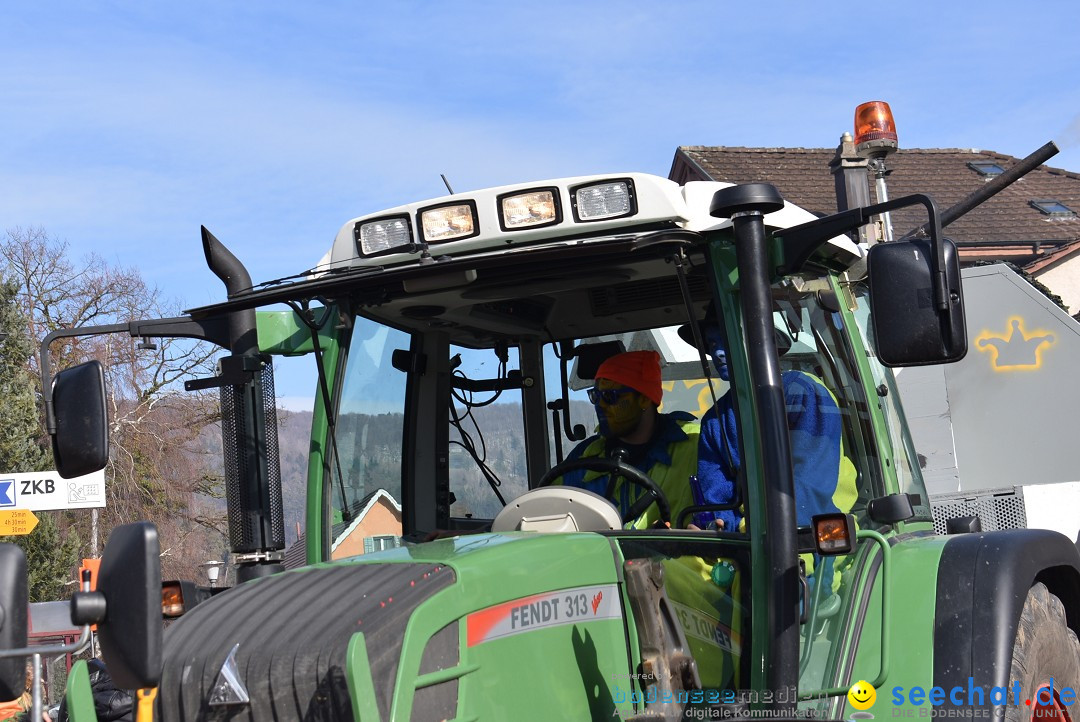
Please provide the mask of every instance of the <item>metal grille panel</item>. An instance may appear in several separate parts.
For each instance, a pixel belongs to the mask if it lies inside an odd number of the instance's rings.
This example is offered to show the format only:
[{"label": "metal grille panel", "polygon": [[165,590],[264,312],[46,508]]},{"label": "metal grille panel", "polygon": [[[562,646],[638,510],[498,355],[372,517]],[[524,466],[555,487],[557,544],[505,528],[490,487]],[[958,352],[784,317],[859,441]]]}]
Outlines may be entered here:
[{"label": "metal grille panel", "polygon": [[[681,305],[681,293],[677,279],[664,278],[623,283],[600,288],[594,288],[589,291],[590,304],[594,314],[603,316],[666,305]],[[704,276],[688,276],[687,283],[693,299],[707,297],[707,285]]]},{"label": "metal grille panel", "polygon": [[975,516],[979,518],[983,531],[1023,528],[1027,526],[1026,514],[1022,488],[1016,487],[1012,489],[992,490],[980,494],[962,493],[935,495],[931,500],[935,531],[940,534],[946,534],[946,524],[949,519],[964,516]]},{"label": "metal grille panel", "polygon": [[[256,398],[249,407],[249,396],[244,385],[226,385],[221,387],[222,435],[230,541],[234,552],[284,549],[284,528],[276,413],[276,404],[272,363],[265,362],[254,382]],[[264,423],[266,427],[265,446],[258,449],[256,468],[250,470],[248,458],[239,440],[240,432]],[[263,523],[268,523],[268,539],[263,538]],[[265,503],[258,498],[262,493],[269,493]],[[250,513],[262,509],[263,513]]]},{"label": "metal grille panel", "polygon": [[283,549],[285,545],[282,492],[278,439],[278,427],[276,415],[276,397],[272,363],[266,363],[263,367],[261,382],[262,400],[266,426],[266,471],[268,478],[269,499],[272,524],[272,549]]},{"label": "metal grille panel", "polygon": [[220,392],[222,419],[221,424],[227,506],[230,511],[228,515],[230,543],[233,550],[251,550],[257,537],[257,529],[252,529],[252,521],[247,515],[232,512],[241,508],[241,486],[239,480],[246,476],[246,465],[237,444],[237,429],[243,426],[242,387],[229,385],[221,386]]}]

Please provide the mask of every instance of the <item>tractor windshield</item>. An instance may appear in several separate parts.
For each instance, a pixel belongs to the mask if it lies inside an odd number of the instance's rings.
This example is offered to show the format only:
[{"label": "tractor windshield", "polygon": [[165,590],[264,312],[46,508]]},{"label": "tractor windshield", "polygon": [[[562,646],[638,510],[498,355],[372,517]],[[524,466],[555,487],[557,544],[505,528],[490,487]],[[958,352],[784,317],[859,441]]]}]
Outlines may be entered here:
[{"label": "tractor windshield", "polygon": [[[453,528],[483,528],[509,502],[536,485],[549,469],[577,453],[599,434],[597,408],[588,398],[599,362],[622,351],[655,351],[660,362],[663,396],[658,412],[704,423],[712,435],[729,424],[713,447],[733,458],[724,462],[726,496],[705,503],[744,502],[751,493],[740,462],[742,405],[750,403],[736,392],[747,363],[738,344],[730,344],[727,374],[721,374],[709,348],[702,354],[690,343],[685,318],[698,318],[702,340],[713,323],[704,253],[687,255],[687,307],[671,257],[687,248],[676,244],[635,257],[613,251],[602,274],[540,274],[512,283],[403,295],[389,304],[357,309],[347,343],[337,405],[336,450],[325,466],[323,495],[328,525],[326,557],[340,558],[396,546],[404,533]],[[874,440],[869,399],[865,395],[845,319],[824,275],[798,287],[788,279],[775,285],[773,317],[789,409],[789,425],[798,487],[821,487],[814,497],[800,498],[800,524],[807,524],[812,513],[835,510],[855,512],[864,528],[874,525],[865,516],[866,501],[885,494],[880,447]],[[737,506],[722,516],[729,531],[745,530],[745,509]],[[824,419],[829,431],[814,435]],[[908,474],[909,488],[921,483]]]}]

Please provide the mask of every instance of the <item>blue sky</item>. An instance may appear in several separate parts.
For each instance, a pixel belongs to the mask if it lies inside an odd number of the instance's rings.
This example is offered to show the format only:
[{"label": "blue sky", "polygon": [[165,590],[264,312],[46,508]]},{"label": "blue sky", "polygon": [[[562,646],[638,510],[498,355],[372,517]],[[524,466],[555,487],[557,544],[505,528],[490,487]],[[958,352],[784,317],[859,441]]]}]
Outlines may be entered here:
[{"label": "blue sky", "polygon": [[[881,4],[814,2],[457,2],[189,2],[84,2],[6,3],[0,9],[0,222],[3,228],[42,227],[79,253],[94,250],[112,262],[136,267],[182,308],[221,300],[221,283],[204,268],[198,226],[204,223],[244,261],[257,282],[310,268],[326,252],[338,228],[351,217],[445,193],[439,175],[445,172],[456,190],[585,173],[640,171],[666,175],[678,145],[832,147],[851,124],[855,105],[874,98],[891,102],[903,147],[978,147],[1022,157],[1053,138],[1063,149],[1049,164],[1080,172],[1080,44],[1075,40],[1080,8],[1073,1]],[[288,372],[278,379],[279,395],[309,394],[309,379]]]}]

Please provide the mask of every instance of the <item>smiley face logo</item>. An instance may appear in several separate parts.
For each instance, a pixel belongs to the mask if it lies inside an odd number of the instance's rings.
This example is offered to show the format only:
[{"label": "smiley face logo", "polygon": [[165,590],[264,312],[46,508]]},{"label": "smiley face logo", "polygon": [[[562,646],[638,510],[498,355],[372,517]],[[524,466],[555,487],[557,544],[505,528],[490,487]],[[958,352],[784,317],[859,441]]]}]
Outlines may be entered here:
[{"label": "smiley face logo", "polygon": [[852,706],[859,710],[867,710],[876,702],[876,689],[864,680],[861,680],[849,689],[847,696],[848,700]]}]

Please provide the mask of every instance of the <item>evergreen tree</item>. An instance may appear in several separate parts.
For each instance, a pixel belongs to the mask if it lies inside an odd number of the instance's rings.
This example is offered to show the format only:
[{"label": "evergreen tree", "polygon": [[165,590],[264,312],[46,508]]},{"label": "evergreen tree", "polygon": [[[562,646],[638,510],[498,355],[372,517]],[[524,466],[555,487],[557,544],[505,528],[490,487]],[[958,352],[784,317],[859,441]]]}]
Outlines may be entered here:
[{"label": "evergreen tree", "polygon": [[27,558],[29,598],[31,602],[55,601],[68,598],[76,588],[68,583],[77,579],[76,570],[81,561],[79,551],[80,541],[70,528],[66,535],[62,534],[55,516],[64,513],[56,511],[36,512],[38,524],[30,534],[17,537],[0,538],[7,541],[13,541],[23,548]]},{"label": "evergreen tree", "polygon": [[0,427],[0,472],[27,472],[47,469],[49,465],[48,454],[39,442],[42,435],[36,401],[36,383],[29,370],[28,361],[36,350],[27,332],[27,322],[17,303],[18,285],[6,280],[0,283],[0,334],[7,334],[0,346],[0,418],[4,419]]},{"label": "evergreen tree", "polygon": [[[7,334],[0,345],[0,423],[0,472],[19,473],[45,470],[51,467],[50,455],[40,442],[42,435],[36,402],[36,384],[27,364],[35,349],[27,331],[27,322],[16,301],[18,285],[4,280],[0,285],[0,333]],[[11,541],[22,547],[26,553],[31,601],[48,601],[67,597],[65,586],[79,562],[78,541],[73,536],[63,539],[52,512],[39,514],[39,524],[28,536],[0,537],[0,541]]]}]

